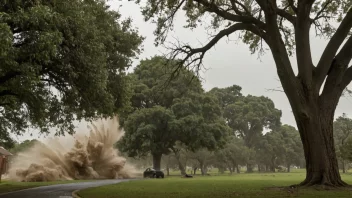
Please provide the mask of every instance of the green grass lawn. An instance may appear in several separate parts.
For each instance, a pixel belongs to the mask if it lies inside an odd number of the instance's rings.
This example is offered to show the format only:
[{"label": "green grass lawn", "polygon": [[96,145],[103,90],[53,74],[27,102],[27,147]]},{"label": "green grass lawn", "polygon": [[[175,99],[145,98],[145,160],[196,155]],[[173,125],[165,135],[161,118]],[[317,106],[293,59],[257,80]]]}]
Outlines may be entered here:
[{"label": "green grass lawn", "polygon": [[46,182],[20,182],[2,181],[0,184],[0,194],[14,191],[20,190],[37,187],[42,186],[52,185],[57,184],[71,183],[76,182],[82,182],[82,180],[74,180],[72,181],[64,181]]},{"label": "green grass lawn", "polygon": [[[305,173],[297,171],[292,173],[277,173],[273,174],[269,173],[237,174],[230,176],[196,176],[195,178],[187,179],[174,176],[163,179],[153,179],[134,181],[107,186],[88,189],[78,192],[79,195],[84,198],[128,198],[182,198],[216,198],[239,197],[243,198],[254,197],[265,197],[263,198],[275,197],[279,198],[284,197],[327,197],[332,198],[339,197],[352,197],[352,191],[347,190],[341,191],[323,191],[311,189],[308,190],[302,189],[292,192],[277,187],[287,186],[298,183],[304,179]],[[345,181],[352,184],[352,175],[341,175]],[[275,187],[269,189],[266,187]]]}]

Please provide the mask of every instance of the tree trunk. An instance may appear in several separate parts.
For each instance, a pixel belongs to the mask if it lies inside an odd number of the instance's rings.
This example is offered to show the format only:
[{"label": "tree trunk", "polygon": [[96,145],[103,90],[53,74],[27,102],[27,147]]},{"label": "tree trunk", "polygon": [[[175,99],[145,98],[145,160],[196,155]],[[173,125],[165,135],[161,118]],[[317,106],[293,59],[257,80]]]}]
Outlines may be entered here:
[{"label": "tree trunk", "polygon": [[270,170],[271,172],[275,173],[275,166],[273,165],[271,165]]},{"label": "tree trunk", "polygon": [[252,164],[247,164],[247,173],[253,173],[253,168]]},{"label": "tree trunk", "polygon": [[240,171],[240,168],[238,164],[236,166],[237,172],[239,175]]},{"label": "tree trunk", "polygon": [[182,163],[179,161],[178,164],[181,174],[181,175],[185,175],[186,173],[186,171]]},{"label": "tree trunk", "polygon": [[[230,174],[232,175],[233,171],[233,168],[229,167]],[[224,173],[223,171],[222,173]]]},{"label": "tree trunk", "polygon": [[236,166],[238,165],[234,164],[233,163],[232,169],[232,173],[234,173],[236,170]]},{"label": "tree trunk", "polygon": [[[318,102],[314,102],[304,107],[305,112],[303,113],[296,108],[293,108],[297,124],[303,145],[306,163],[306,179],[299,185],[304,186],[320,185],[335,186],[346,186],[347,184],[341,180],[339,172],[338,163],[335,151],[335,147],[333,137],[333,118],[336,105],[335,105],[334,109],[330,109],[324,104],[315,104]],[[300,116],[296,111],[301,112]],[[330,104],[329,100],[326,104]]]},{"label": "tree trunk", "polygon": [[289,163],[287,166],[287,172],[290,172],[290,169],[291,165]]},{"label": "tree trunk", "polygon": [[154,154],[152,154],[153,160],[153,169],[158,170],[162,169],[161,168],[161,162],[162,154],[158,153]]},{"label": "tree trunk", "polygon": [[193,175],[196,175],[196,172],[197,168],[196,166],[193,170]]},{"label": "tree trunk", "polygon": [[206,173],[204,167],[204,165],[203,164],[199,165],[201,166],[201,175],[203,175],[203,177]]},{"label": "tree trunk", "polygon": [[181,173],[181,175],[185,175],[186,173],[185,167],[183,165],[180,158],[181,158],[180,156],[180,152],[174,151],[175,157],[178,163],[178,166]]}]

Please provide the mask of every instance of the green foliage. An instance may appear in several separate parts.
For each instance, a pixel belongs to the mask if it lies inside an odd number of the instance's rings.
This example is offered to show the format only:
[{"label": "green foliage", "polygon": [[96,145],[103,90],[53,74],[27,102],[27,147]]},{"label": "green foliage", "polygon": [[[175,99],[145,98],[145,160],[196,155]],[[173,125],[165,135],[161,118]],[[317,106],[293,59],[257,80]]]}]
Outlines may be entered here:
[{"label": "green foliage", "polygon": [[280,165],[285,165],[288,169],[292,165],[297,165],[299,166],[301,162],[304,157],[303,152],[303,148],[301,140],[298,131],[294,127],[287,125],[283,125],[270,132],[266,133],[262,139],[259,146],[257,150],[257,155],[259,162],[268,166],[271,168],[271,171],[275,171],[275,169]]},{"label": "green foliage", "polygon": [[171,109],[176,117],[177,131],[181,135],[179,140],[185,144],[189,150],[194,151],[202,147],[204,147],[210,150],[214,150],[225,145],[226,141],[225,140],[228,135],[230,130],[221,115],[221,109],[215,96],[205,93],[196,93],[182,98],[176,99]]},{"label": "green foliage", "polygon": [[272,100],[268,98],[263,96],[259,97],[248,95],[240,100],[225,107],[224,112],[224,116],[228,123],[229,127],[233,130],[235,134],[244,139],[246,145],[250,148],[254,146],[257,141],[261,138],[263,129],[265,128],[274,129],[280,125],[281,111],[275,108],[274,104]]},{"label": "green foliage", "polygon": [[352,137],[352,119],[348,118],[346,114],[342,114],[344,115],[338,117],[334,122],[334,136],[336,151],[339,158],[345,160],[351,159],[350,156],[352,150],[349,149],[351,149],[350,144],[350,140]]},{"label": "green foliage", "polygon": [[53,1],[45,0],[13,0],[0,2],[0,58],[1,62],[0,77],[0,133],[5,135],[10,132],[20,134],[28,127],[38,128],[42,132],[47,132],[50,127],[56,127],[61,135],[67,132],[72,133],[74,128],[72,123],[75,119],[79,120],[84,119],[90,120],[99,116],[110,116],[129,104],[129,95],[128,80],[125,73],[126,68],[131,65],[131,58],[135,57],[140,51],[139,46],[143,40],[131,26],[131,19],[121,20],[119,13],[110,10],[103,0],[87,0],[83,1],[77,0],[68,1],[62,0]]},{"label": "green foliage", "polygon": [[26,140],[18,144],[19,143],[15,144],[15,145],[11,150],[10,148],[10,152],[15,155],[22,152],[26,151],[31,148],[37,143],[39,143],[39,141],[35,139],[31,140]]},{"label": "green foliage", "polygon": [[243,140],[232,136],[226,145],[225,145],[224,149],[218,150],[215,154],[217,161],[216,165],[221,167],[221,166],[225,169],[229,169],[231,173],[232,172],[235,172],[235,168],[236,169],[241,165],[246,165],[249,159],[250,153],[250,149],[246,146],[244,144]]},{"label": "green foliage", "polygon": [[174,116],[171,111],[163,107],[159,106],[155,106],[151,108],[146,108],[136,111],[129,116],[124,126],[125,134],[121,141],[120,146],[122,152],[127,152],[131,157],[138,156],[145,156],[149,153],[155,154],[153,153],[167,154],[171,151],[168,149],[173,147],[179,135],[174,129]]},{"label": "green foliage", "polygon": [[351,163],[352,159],[352,137],[349,137],[346,141],[345,145],[339,149],[341,149],[341,155],[343,158],[344,159],[349,160]]},{"label": "green foliage", "polygon": [[[213,1],[195,0],[148,0],[145,6],[141,9],[146,21],[153,20],[157,25],[155,32],[157,45],[164,42],[168,33],[173,27],[174,18],[177,12],[183,10],[187,18],[185,27],[192,29],[202,25],[215,30],[225,30],[228,28],[240,23],[254,25],[257,30],[253,30],[249,25],[245,28],[236,28],[240,33],[240,38],[244,43],[248,44],[252,53],[258,52],[262,52],[263,48],[263,36],[258,30],[264,29],[266,16],[263,10],[268,5],[262,2],[247,0],[217,0]],[[312,22],[318,36],[330,37],[336,30],[333,24],[342,20],[352,5],[351,1],[347,0],[316,0],[312,6],[310,14],[312,17]],[[292,18],[297,17],[297,0],[276,0],[277,11],[279,10],[277,18],[277,25],[282,36],[288,52],[292,56],[296,43],[294,36],[295,31],[292,23],[288,23]],[[221,38],[234,32],[233,30],[221,36]],[[210,21],[210,23],[205,23],[205,21]],[[140,4],[140,0],[136,2]]]},{"label": "green foliage", "polygon": [[178,75],[171,79],[170,76],[172,76],[176,69],[177,64],[176,60],[172,61],[159,56],[156,56],[149,59],[142,60],[131,75],[134,80],[133,88],[132,107],[136,109],[145,108],[149,108],[158,105],[168,108],[171,107],[175,98],[179,98],[191,92],[201,93],[203,91],[201,83],[199,79],[195,77],[194,73],[183,68],[181,70]]},{"label": "green foliage", "polygon": [[13,148],[15,145],[15,141],[11,138],[9,133],[6,131],[2,133],[0,133],[0,146],[5,148],[8,149]]},{"label": "green foliage", "polygon": [[209,92],[209,93],[215,95],[218,99],[220,103],[221,108],[223,108],[223,109],[231,104],[235,103],[236,102],[240,99],[242,95],[241,91],[242,89],[240,86],[236,85],[232,85],[232,86],[224,88],[216,88],[218,87],[212,88]]},{"label": "green foliage", "polygon": [[176,70],[174,62],[161,57],[157,56],[150,59],[144,60],[136,67],[134,72],[130,76],[133,83],[132,87],[134,92],[131,100],[132,108],[124,113],[123,125],[126,132],[118,146],[123,152],[127,152],[129,156],[133,157],[138,156],[145,156],[150,152],[153,154],[168,154],[173,150],[177,149],[177,143],[183,144],[189,149],[194,151],[203,147],[213,150],[224,144],[226,136],[229,130],[225,122],[221,117],[221,109],[216,98],[209,94],[204,93],[199,79],[191,72],[183,68],[174,79],[170,79],[170,75]]}]

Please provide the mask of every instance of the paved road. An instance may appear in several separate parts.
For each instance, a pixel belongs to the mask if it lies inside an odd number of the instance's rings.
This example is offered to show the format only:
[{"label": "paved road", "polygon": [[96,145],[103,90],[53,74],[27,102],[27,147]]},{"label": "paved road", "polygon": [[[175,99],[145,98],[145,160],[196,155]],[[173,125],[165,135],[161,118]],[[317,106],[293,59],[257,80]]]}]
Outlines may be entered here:
[{"label": "paved road", "polygon": [[131,180],[97,180],[99,181],[85,182],[66,184],[62,184],[47,186],[39,187],[28,189],[2,194],[0,194],[0,198],[72,198],[72,193],[73,191],[88,188],[101,186],[123,182],[129,181]]}]

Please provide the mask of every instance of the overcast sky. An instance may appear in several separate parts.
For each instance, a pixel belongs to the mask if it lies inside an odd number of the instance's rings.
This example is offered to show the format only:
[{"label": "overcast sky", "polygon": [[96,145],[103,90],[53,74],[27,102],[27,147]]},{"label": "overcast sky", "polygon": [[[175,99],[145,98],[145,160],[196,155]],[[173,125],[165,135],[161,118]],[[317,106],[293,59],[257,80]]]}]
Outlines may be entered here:
[{"label": "overcast sky", "polygon": [[[296,127],[295,121],[288,101],[285,94],[282,92],[268,91],[268,89],[280,89],[281,86],[276,73],[276,68],[270,51],[267,51],[265,55],[261,56],[260,61],[256,54],[252,55],[249,50],[248,46],[236,40],[236,36],[231,36],[230,41],[225,39],[220,41],[213,49],[206,54],[204,61],[204,65],[206,69],[202,73],[204,89],[208,90],[214,87],[226,87],[235,84],[241,86],[244,94],[249,94],[257,96],[263,95],[269,97],[274,101],[276,108],[282,110],[282,122]],[[144,50],[139,59],[148,58],[165,52],[165,50],[154,46],[154,37],[153,33],[155,25],[144,21],[139,6],[133,2],[125,0],[110,0],[111,9],[119,10],[123,17],[132,17],[134,26],[138,27],[140,34],[146,38],[143,44]],[[185,22],[185,18],[181,12],[176,18],[174,31],[169,38],[170,42],[177,38],[184,42],[199,46],[200,44],[204,44],[209,38],[203,26],[193,31],[183,28]],[[327,42],[312,35],[311,44],[313,60],[316,64]],[[352,103],[352,98],[348,97],[342,97],[336,111],[336,116],[340,116],[343,112],[352,115],[351,107]],[[37,133],[33,131],[29,131],[29,133],[22,137],[15,138],[20,141],[30,138],[37,138]],[[294,57],[291,64],[296,65]],[[139,60],[135,60],[134,65],[138,64]],[[28,136],[32,132],[33,136]]]}]

